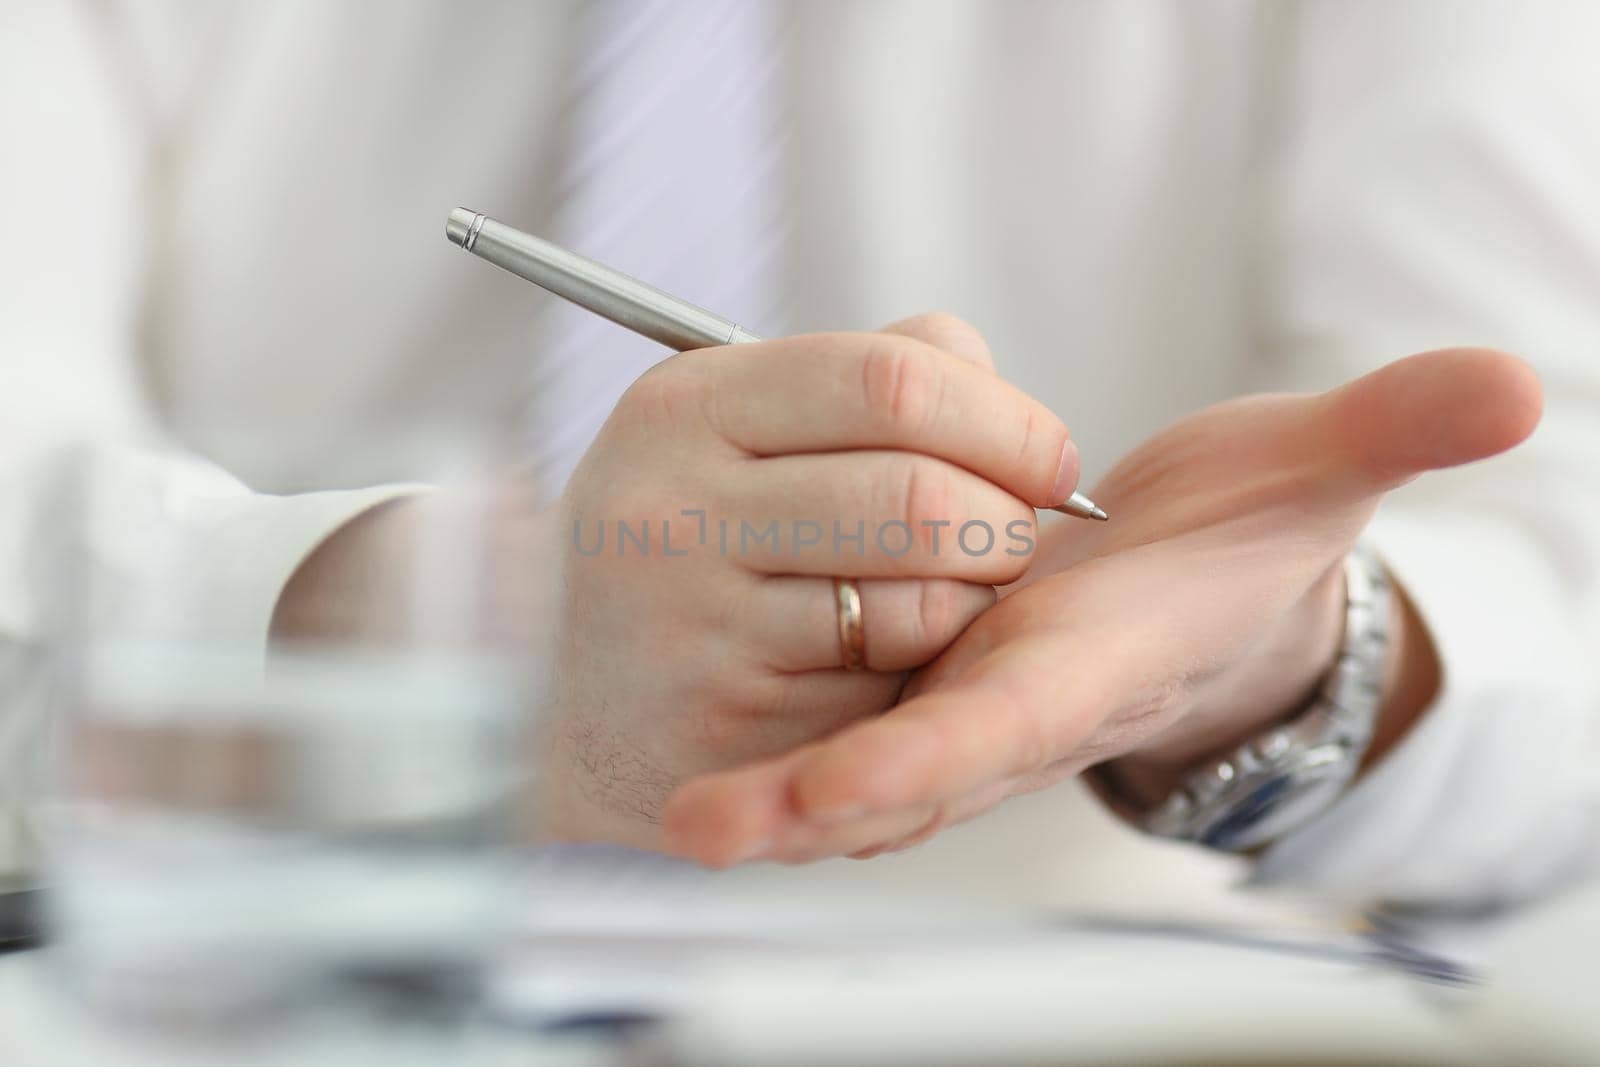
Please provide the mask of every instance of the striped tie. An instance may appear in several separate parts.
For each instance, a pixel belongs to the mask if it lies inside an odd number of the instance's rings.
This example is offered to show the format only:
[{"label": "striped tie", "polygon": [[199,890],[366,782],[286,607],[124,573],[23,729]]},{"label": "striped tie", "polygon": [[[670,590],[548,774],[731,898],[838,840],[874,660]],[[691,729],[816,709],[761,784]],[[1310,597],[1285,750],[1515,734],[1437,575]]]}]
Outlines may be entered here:
[{"label": "striped tie", "polygon": [[[554,232],[556,241],[751,327],[755,332],[780,333],[784,238],[780,172],[784,117],[780,109],[781,23],[773,0],[601,0],[586,5],[582,60],[575,65],[569,116],[573,138],[560,184]],[[641,373],[670,353],[578,308],[551,307],[531,401],[532,453],[540,484],[558,491],[621,394]]]}]

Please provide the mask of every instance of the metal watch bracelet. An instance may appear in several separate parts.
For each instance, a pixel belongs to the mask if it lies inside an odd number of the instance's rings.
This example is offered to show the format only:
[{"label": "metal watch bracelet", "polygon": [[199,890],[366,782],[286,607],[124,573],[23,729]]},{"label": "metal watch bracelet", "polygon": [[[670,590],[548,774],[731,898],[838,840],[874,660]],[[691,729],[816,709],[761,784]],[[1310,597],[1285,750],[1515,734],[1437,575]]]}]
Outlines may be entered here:
[{"label": "metal watch bracelet", "polygon": [[1308,710],[1189,774],[1181,786],[1141,819],[1144,830],[1157,835],[1191,841],[1221,850],[1244,851],[1261,847],[1306,823],[1333,803],[1354,777],[1371,742],[1381,701],[1390,635],[1391,584],[1384,566],[1368,548],[1358,544],[1345,559],[1346,595],[1345,623],[1339,654]]}]

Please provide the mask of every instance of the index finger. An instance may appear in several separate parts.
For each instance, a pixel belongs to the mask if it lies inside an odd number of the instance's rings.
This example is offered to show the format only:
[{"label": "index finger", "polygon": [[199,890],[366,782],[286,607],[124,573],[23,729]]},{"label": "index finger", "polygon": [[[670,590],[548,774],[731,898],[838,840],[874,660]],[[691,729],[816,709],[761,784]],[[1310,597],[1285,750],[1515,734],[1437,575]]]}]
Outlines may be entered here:
[{"label": "index finger", "polygon": [[700,358],[714,362],[716,385],[710,410],[713,426],[726,440],[751,453],[762,456],[885,448],[919,452],[955,463],[1038,508],[1061,505],[1077,486],[1078,453],[1063,422],[1046,406],[984,368],[915,338],[891,333],[838,333],[805,335],[705,351]]}]

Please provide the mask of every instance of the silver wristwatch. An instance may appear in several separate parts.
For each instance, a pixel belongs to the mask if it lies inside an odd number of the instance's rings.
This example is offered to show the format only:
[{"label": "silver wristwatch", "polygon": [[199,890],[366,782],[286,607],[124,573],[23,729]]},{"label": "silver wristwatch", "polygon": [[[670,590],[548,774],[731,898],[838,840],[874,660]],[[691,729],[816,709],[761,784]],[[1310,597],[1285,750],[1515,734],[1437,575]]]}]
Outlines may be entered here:
[{"label": "silver wristwatch", "polygon": [[1358,544],[1345,559],[1346,608],[1344,632],[1339,654],[1308,710],[1188,775],[1183,784],[1141,820],[1145,829],[1153,834],[1191,841],[1222,850],[1243,851],[1263,846],[1306,822],[1328,807],[1353,779],[1371,741],[1380,705],[1389,644],[1391,588],[1384,566],[1371,551]]}]

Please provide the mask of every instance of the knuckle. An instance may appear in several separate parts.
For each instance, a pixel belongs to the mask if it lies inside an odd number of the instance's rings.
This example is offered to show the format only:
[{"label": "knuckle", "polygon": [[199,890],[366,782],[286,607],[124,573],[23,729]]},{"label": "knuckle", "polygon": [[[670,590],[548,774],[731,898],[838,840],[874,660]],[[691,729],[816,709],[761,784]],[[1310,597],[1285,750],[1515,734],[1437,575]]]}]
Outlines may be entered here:
[{"label": "knuckle", "polygon": [[917,611],[912,616],[915,629],[914,640],[918,647],[943,647],[964,620],[957,584],[951,581],[934,579],[919,582]]},{"label": "knuckle", "polygon": [[1026,533],[1034,542],[1034,551],[1013,550],[998,547],[987,554],[986,559],[992,563],[995,569],[994,584],[1007,584],[1023,576],[1034,561],[1040,529],[1035,511],[1020,501],[1014,501],[999,516],[994,528],[997,532],[997,546],[1016,544],[1011,539],[1013,531],[1022,532],[1016,524],[1025,524],[1028,528]]},{"label": "knuckle", "polygon": [[720,767],[735,761],[747,746],[753,730],[758,727],[758,719],[751,707],[734,704],[728,704],[699,711],[687,717],[684,726],[688,742],[714,767]]},{"label": "knuckle", "polygon": [[879,412],[897,432],[915,436],[927,427],[942,403],[943,379],[933,362],[904,339],[881,336],[865,351],[861,365],[863,398],[869,412]]},{"label": "knuckle", "polygon": [[981,336],[976,329],[964,320],[952,313],[942,310],[934,310],[919,315],[915,321],[929,334],[942,338],[960,339],[964,341],[981,340]]},{"label": "knuckle", "polygon": [[678,427],[700,422],[715,422],[711,417],[714,397],[708,381],[694,370],[689,361],[674,356],[645,372],[626,391],[617,406],[618,412],[627,416]]},{"label": "knuckle", "polygon": [[957,316],[948,312],[935,310],[919,316],[914,321],[917,325],[919,334],[927,338],[933,345],[966,361],[990,371],[994,371],[994,361],[987,342],[980,331],[974,326]]},{"label": "knuckle", "polygon": [[911,457],[894,463],[890,499],[894,500],[893,515],[906,523],[918,538],[928,533],[924,523],[953,523],[958,517],[955,513],[960,496],[953,474],[938,463],[921,457]]},{"label": "knuckle", "polygon": [[1056,468],[1068,435],[1060,421],[1041,411],[1035,404],[1023,404],[1017,440],[1017,452],[1012,458],[1012,469],[1027,476],[1030,482],[1037,484],[1041,499],[1053,489],[1057,472]]},{"label": "knuckle", "polygon": [[757,682],[740,684],[725,682],[707,684],[701,692],[701,707],[687,716],[682,728],[688,743],[711,768],[720,768],[765,755],[779,747],[782,738],[783,710],[788,694],[778,678],[763,677]]}]

